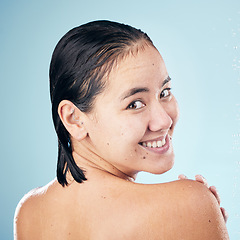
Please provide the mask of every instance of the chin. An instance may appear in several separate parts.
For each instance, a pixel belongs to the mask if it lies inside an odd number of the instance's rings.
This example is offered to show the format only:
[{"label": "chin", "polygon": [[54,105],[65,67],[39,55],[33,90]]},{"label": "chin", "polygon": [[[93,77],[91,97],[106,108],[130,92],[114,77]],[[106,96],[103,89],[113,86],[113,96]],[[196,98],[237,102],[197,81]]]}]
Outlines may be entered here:
[{"label": "chin", "polygon": [[172,160],[168,159],[167,158],[167,162],[166,159],[164,162],[160,161],[162,162],[158,165],[153,166],[151,170],[150,171],[146,171],[153,174],[162,174],[170,170],[171,170],[174,165],[174,158],[170,159]]}]

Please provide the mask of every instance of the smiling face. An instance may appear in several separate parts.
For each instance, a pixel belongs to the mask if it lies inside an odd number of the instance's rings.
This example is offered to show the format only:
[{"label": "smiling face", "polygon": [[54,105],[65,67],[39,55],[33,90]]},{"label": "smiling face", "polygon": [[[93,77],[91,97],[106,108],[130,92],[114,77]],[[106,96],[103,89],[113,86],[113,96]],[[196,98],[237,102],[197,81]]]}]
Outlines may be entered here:
[{"label": "smiling face", "polygon": [[136,54],[130,54],[118,62],[109,75],[107,81],[106,88],[103,93],[97,96],[93,110],[88,115],[89,121],[85,122],[88,133],[86,141],[91,145],[91,150],[112,165],[129,176],[133,176],[138,172],[143,171],[158,174],[168,171],[173,166],[174,160],[174,156],[171,138],[175,124],[178,118],[178,108],[177,103],[170,90],[171,81],[162,58],[157,50],[151,46],[145,46],[144,49],[140,49]]}]

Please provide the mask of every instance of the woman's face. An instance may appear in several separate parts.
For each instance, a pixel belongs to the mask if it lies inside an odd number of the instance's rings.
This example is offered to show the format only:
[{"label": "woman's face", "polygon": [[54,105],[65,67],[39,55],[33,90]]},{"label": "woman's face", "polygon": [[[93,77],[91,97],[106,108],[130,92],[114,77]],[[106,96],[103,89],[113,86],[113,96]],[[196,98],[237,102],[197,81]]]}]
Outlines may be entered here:
[{"label": "woman's face", "polygon": [[108,76],[106,88],[102,94],[98,95],[92,112],[88,114],[89,120],[87,124],[88,135],[87,139],[90,143],[94,152],[102,158],[126,174],[133,177],[137,172],[142,171],[158,174],[168,171],[173,166],[174,160],[174,156],[171,138],[178,116],[178,108],[177,103],[170,90],[171,84],[169,76],[162,58],[157,50],[151,46],[146,46],[144,50],[140,50],[135,55],[131,54],[122,60],[121,59]]}]

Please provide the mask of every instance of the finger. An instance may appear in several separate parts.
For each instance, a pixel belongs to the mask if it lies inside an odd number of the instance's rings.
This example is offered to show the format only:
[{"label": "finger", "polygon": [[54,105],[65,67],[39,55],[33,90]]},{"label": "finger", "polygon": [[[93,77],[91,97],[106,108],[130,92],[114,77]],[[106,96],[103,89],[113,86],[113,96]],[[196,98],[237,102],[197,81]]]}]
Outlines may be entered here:
[{"label": "finger", "polygon": [[212,193],[213,193],[216,198],[219,205],[220,205],[221,199],[220,201],[220,196],[215,186],[210,186],[209,188]]},{"label": "finger", "polygon": [[224,218],[225,224],[227,221],[229,216],[226,210],[222,207],[220,208],[222,213],[222,214]]},{"label": "finger", "polygon": [[195,180],[201,183],[202,183],[207,187],[209,187],[206,179],[201,175],[196,175],[195,178]]},{"label": "finger", "polygon": [[180,174],[178,177],[179,180],[183,179],[187,179],[187,178],[184,174]]}]

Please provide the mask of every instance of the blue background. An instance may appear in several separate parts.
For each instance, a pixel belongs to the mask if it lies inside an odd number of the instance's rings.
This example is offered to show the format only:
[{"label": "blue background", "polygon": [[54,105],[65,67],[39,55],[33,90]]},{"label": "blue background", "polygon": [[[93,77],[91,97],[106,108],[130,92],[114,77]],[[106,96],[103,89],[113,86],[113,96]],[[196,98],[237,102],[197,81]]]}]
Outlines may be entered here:
[{"label": "blue background", "polygon": [[231,239],[240,239],[240,4],[240,0],[221,1],[151,0],[146,1],[136,0],[107,1],[49,0],[36,1],[24,0],[19,1],[9,0],[1,0],[0,5],[0,67],[1,79],[0,92],[1,114],[0,122],[1,138],[0,142],[1,156],[1,169],[0,180],[1,184],[0,213],[0,239],[13,239],[13,231],[12,222],[16,205],[23,195],[33,188],[44,185],[55,177],[57,150],[57,142],[51,118],[51,108],[49,95],[48,74],[49,64],[52,52],[60,37],[73,27],[96,19],[107,19],[126,23],[141,29],[149,34],[165,60],[168,70],[173,81],[173,91],[179,103],[181,115],[174,137],[174,142],[176,157],[174,169],[165,174],[157,176],[144,173],[139,175],[137,182],[153,183],[175,180],[180,173],[186,174],[189,178],[193,178],[195,174],[200,173],[206,177],[210,185],[215,185],[219,190],[222,200],[222,205],[228,210],[230,217],[227,225]]}]

